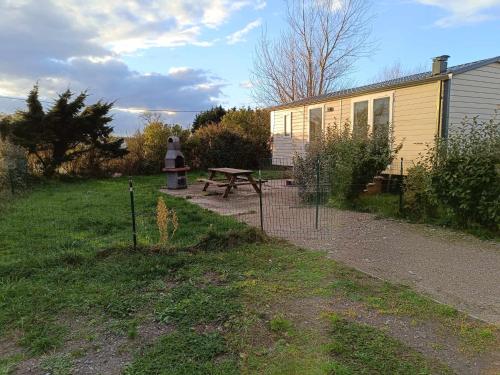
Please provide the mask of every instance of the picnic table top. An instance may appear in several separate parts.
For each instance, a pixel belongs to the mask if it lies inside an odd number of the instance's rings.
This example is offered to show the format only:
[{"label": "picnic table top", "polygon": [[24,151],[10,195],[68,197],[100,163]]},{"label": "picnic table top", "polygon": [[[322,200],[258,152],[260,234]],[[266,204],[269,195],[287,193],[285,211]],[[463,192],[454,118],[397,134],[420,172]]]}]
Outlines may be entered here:
[{"label": "picnic table top", "polygon": [[214,172],[218,172],[226,174],[235,175],[241,175],[239,174],[248,175],[253,173],[253,171],[251,170],[246,170],[231,168],[209,168],[208,171]]}]

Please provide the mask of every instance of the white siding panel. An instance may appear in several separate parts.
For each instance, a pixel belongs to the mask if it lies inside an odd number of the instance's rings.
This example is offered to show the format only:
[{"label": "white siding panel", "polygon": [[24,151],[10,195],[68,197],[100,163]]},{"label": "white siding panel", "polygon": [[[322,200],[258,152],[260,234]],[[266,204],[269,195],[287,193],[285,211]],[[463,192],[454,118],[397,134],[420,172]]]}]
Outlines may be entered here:
[{"label": "white siding panel", "polygon": [[449,114],[449,131],[452,132],[459,126],[465,116],[471,118],[475,116],[479,116],[479,121],[489,121],[493,115],[495,110],[500,110],[500,63],[494,63],[487,66],[453,76],[451,82]]},{"label": "white siding panel", "polygon": [[399,173],[400,158],[404,158],[404,172],[406,173],[408,167],[414,164],[420,159],[420,155],[425,153],[427,146],[433,143],[437,133],[439,81],[430,83],[397,89],[395,91],[394,97],[393,120],[393,127],[396,145],[402,144],[402,147],[392,165],[385,173]]},{"label": "white siding panel", "polygon": [[[272,152],[273,164],[278,165],[293,165],[293,158],[295,154],[302,154],[304,151],[305,140],[304,129],[304,107],[295,107],[284,110],[275,111],[271,112],[274,117],[274,130],[272,134],[273,138],[273,148]],[[284,122],[283,120],[285,115],[291,115],[292,127],[291,136],[284,136]]]}]

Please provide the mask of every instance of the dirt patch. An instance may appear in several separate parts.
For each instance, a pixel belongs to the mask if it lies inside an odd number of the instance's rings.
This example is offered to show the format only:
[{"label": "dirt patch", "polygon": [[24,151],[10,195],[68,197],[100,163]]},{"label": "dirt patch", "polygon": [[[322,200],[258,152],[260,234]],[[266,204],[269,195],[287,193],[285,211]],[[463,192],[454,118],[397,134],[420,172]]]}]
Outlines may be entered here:
[{"label": "dirt patch", "polygon": [[212,271],[208,271],[203,275],[202,282],[203,285],[216,285],[214,286],[222,285],[226,283],[227,279],[226,275],[222,273]]},{"label": "dirt patch", "polygon": [[222,326],[214,324],[197,324],[199,325],[195,325],[192,329],[198,334],[202,335],[209,334],[217,332],[220,333],[224,331]]},{"label": "dirt patch", "polygon": [[152,343],[160,336],[173,331],[172,327],[152,320],[148,320],[137,327],[137,334],[133,339],[124,334],[113,333],[107,330],[101,329],[90,338],[69,340],[65,345],[64,349],[55,353],[36,358],[29,359],[18,364],[14,373],[19,375],[24,374],[47,374],[47,370],[44,370],[42,365],[48,358],[56,356],[66,358],[70,361],[71,370],[71,374],[78,375],[86,375],[103,374],[116,375],[121,374],[124,368],[132,359],[135,353],[139,351],[146,346]]},{"label": "dirt patch", "polygon": [[22,336],[21,332],[15,331],[10,333],[5,337],[0,340],[0,358],[5,358],[16,355],[23,354],[25,350],[16,344]]}]

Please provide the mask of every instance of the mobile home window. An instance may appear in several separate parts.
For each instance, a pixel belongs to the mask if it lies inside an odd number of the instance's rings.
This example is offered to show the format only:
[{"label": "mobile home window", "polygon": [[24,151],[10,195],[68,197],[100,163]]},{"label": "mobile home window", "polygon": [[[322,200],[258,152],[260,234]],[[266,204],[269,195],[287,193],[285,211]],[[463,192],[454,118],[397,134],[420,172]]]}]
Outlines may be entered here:
[{"label": "mobile home window", "polygon": [[390,109],[390,97],[384,97],[382,98],[378,98],[373,100],[373,134],[378,136],[387,137],[389,136]]},{"label": "mobile home window", "polygon": [[386,93],[376,94],[362,97],[352,101],[352,126],[353,136],[357,137],[366,138],[370,132],[375,135],[381,135],[386,138],[389,136],[389,132],[392,120],[392,102],[393,92],[388,92]]},{"label": "mobile home window", "polygon": [[322,108],[312,108],[310,109],[309,110],[309,140],[312,141],[316,140],[321,137],[322,132],[323,114]]},{"label": "mobile home window", "polygon": [[361,138],[366,138],[368,134],[368,105],[369,103],[367,99],[366,101],[354,102],[353,119],[353,136]]},{"label": "mobile home window", "polygon": [[291,136],[292,132],[292,117],[291,113],[286,113],[288,114],[284,114],[283,122],[284,126],[284,135],[287,136]]}]

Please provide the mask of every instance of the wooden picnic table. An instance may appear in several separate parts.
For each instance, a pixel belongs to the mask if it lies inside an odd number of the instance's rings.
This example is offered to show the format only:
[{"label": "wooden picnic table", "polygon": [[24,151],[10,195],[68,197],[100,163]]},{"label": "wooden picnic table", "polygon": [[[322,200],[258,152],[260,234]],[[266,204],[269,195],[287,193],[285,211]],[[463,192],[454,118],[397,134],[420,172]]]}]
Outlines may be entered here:
[{"label": "wooden picnic table", "polygon": [[[260,194],[260,189],[257,183],[252,176],[253,171],[249,170],[236,169],[232,168],[209,168],[210,175],[208,179],[197,179],[201,182],[206,182],[202,191],[206,191],[209,185],[213,184],[219,187],[226,187],[223,198],[227,198],[232,188],[236,188],[241,185],[251,185],[258,194]],[[216,179],[216,174],[221,174],[225,177],[222,179]]]}]

